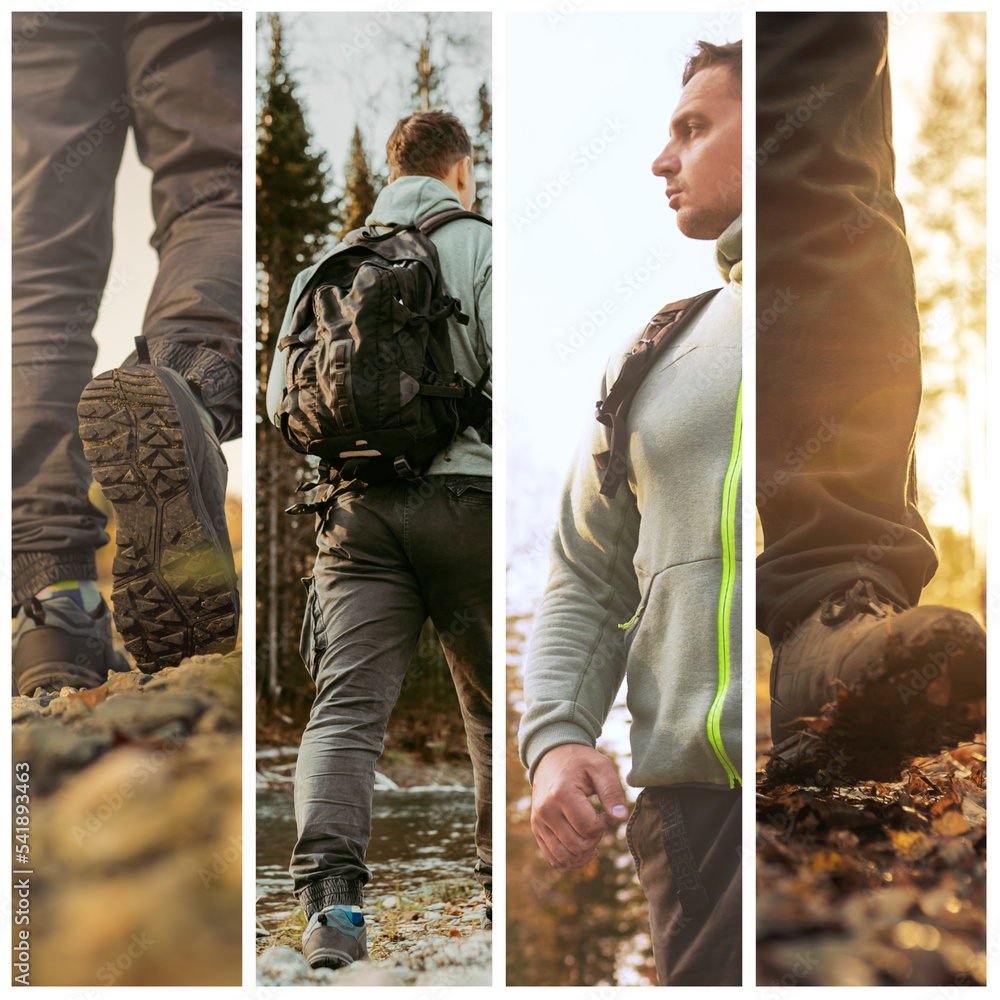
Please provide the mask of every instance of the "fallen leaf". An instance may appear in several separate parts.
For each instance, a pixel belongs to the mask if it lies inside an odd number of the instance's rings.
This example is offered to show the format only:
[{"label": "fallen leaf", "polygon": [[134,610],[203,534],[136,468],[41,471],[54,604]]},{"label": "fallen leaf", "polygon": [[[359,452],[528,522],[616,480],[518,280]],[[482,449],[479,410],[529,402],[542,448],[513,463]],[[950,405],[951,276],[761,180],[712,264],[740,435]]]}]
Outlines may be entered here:
[{"label": "fallen leaf", "polygon": [[957,836],[969,831],[970,825],[961,812],[955,811],[950,811],[935,819],[932,825],[935,832],[945,837]]}]

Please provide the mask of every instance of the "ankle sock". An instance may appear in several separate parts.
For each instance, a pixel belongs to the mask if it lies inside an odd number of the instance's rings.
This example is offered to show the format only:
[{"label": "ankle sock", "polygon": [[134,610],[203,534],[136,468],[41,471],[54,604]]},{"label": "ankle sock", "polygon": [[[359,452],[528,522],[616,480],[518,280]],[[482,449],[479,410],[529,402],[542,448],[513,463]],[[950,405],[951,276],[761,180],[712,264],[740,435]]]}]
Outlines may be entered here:
[{"label": "ankle sock", "polygon": [[70,597],[85,613],[97,618],[104,602],[96,581],[88,580],[67,579],[55,582],[36,593],[36,597],[42,602],[57,597]]},{"label": "ankle sock", "polygon": [[362,906],[347,904],[333,904],[323,908],[323,912],[330,912],[336,910],[342,910],[348,913],[354,926],[361,926],[364,922]]}]

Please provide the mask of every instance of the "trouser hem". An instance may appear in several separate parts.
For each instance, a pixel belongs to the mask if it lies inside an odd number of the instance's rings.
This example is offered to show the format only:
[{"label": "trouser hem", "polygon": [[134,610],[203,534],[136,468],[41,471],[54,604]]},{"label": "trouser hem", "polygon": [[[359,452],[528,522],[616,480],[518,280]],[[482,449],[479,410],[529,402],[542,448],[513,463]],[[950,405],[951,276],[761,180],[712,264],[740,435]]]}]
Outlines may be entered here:
[{"label": "trouser hem", "polygon": [[95,555],[92,551],[62,553],[40,552],[27,552],[14,554],[12,561],[12,599],[14,614],[21,603],[47,586],[60,580],[70,579],[97,580],[97,571]]},{"label": "trouser hem", "polygon": [[299,901],[307,918],[326,907],[332,905],[353,905],[362,906],[364,902],[363,882],[338,878],[328,878],[310,884],[298,892]]},{"label": "trouser hem", "polygon": [[780,603],[758,607],[758,629],[768,637],[772,646],[788,639],[803,620],[815,612],[823,600],[833,594],[850,588],[859,580],[869,580],[880,595],[905,609],[911,606],[907,591],[900,577],[891,571],[874,568],[861,570],[853,563],[845,563],[820,570],[806,583],[790,589]]}]

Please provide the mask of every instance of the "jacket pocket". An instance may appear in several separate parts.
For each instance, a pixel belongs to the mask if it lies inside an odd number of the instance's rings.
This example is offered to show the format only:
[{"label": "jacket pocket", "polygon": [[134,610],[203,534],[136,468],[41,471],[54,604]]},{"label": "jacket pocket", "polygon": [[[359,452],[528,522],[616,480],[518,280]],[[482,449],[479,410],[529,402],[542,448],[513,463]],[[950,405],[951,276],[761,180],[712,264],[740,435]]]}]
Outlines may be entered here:
[{"label": "jacket pocket", "polygon": [[305,605],[299,649],[301,657],[309,675],[315,681],[319,658],[328,646],[328,639],[320,602],[316,592],[314,576],[301,579],[307,594]]},{"label": "jacket pocket", "polygon": [[619,629],[625,633],[625,650],[628,655],[642,622],[650,597],[652,588],[656,575],[654,575],[648,582],[641,600],[632,618],[625,622],[618,625]]}]

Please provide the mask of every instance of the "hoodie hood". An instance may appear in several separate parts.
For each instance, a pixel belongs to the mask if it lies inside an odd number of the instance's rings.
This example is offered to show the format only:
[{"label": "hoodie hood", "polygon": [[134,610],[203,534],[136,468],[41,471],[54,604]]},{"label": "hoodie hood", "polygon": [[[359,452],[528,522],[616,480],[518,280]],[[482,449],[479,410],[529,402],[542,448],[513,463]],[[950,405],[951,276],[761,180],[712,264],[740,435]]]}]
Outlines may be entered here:
[{"label": "hoodie hood", "polygon": [[366,220],[366,225],[400,225],[419,224],[426,219],[442,211],[463,208],[458,196],[442,180],[427,176],[407,175],[398,178],[384,187],[378,195],[371,213]]},{"label": "hoodie hood", "polygon": [[727,228],[718,239],[716,247],[716,264],[726,283],[742,284],[742,213]]}]

